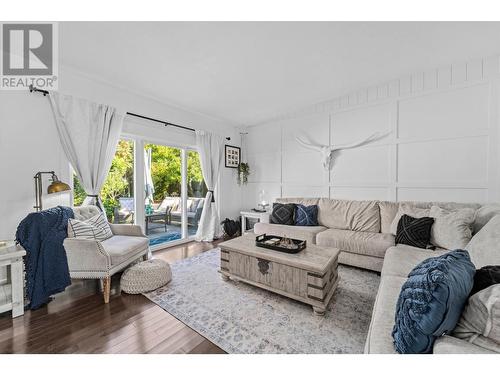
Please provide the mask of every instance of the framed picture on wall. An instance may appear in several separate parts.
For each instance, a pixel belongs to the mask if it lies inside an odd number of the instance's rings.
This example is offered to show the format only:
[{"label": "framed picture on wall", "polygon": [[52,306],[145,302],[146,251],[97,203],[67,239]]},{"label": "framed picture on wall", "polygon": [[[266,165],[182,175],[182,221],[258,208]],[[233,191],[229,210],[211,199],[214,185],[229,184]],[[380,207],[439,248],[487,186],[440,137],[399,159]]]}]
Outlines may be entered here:
[{"label": "framed picture on wall", "polygon": [[240,154],[241,150],[240,147],[225,145],[225,167],[230,168],[238,168],[238,167],[240,163]]}]

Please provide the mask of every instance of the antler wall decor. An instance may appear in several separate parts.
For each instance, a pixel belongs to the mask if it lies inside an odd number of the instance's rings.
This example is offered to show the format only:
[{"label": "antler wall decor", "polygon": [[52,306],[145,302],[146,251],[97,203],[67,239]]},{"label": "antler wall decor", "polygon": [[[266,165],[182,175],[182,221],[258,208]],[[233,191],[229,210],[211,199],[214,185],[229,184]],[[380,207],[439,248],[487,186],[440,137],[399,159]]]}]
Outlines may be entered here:
[{"label": "antler wall decor", "polygon": [[380,132],[376,132],[363,140],[351,143],[339,145],[335,145],[329,146],[317,144],[306,142],[300,138],[296,136],[296,141],[304,147],[320,153],[321,154],[322,162],[323,167],[327,170],[331,170],[336,155],[342,150],[356,148],[367,144],[372,143],[388,136],[391,132],[382,133]]}]

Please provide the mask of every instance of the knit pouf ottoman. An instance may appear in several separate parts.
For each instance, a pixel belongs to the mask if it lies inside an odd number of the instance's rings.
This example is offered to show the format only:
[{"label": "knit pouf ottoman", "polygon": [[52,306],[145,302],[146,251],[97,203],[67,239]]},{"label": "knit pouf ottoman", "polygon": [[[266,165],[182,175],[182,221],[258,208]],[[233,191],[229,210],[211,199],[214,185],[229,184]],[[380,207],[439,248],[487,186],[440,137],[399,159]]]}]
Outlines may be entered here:
[{"label": "knit pouf ottoman", "polygon": [[134,265],[124,271],[121,277],[121,290],[126,293],[131,294],[138,294],[151,291],[163,286],[170,282],[172,277],[170,267],[168,263],[159,259],[153,259],[141,262]]}]

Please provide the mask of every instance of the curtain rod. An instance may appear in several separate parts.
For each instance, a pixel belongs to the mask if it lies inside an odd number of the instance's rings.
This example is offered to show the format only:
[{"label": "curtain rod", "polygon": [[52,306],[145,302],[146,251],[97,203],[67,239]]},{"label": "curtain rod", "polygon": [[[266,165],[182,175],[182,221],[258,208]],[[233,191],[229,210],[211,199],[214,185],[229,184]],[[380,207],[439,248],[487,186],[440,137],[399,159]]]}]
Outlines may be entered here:
[{"label": "curtain rod", "polygon": [[[192,128],[172,123],[164,121],[134,113],[130,112],[126,112],[127,115],[133,116],[135,117],[144,119],[162,124],[166,127],[171,126],[194,132],[195,130],[196,129]],[[32,85],[29,86],[29,91],[32,92],[38,92],[42,94],[45,96],[49,95],[49,91],[37,88]],[[229,141],[232,139],[229,137],[224,138]]]}]

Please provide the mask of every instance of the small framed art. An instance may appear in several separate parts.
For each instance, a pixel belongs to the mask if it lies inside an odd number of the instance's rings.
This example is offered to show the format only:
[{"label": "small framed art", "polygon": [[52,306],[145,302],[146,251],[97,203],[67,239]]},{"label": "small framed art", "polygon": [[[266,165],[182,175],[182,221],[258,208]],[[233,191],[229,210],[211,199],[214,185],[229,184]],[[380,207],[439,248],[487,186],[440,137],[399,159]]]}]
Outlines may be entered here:
[{"label": "small framed art", "polygon": [[240,147],[225,145],[225,167],[230,168],[238,168],[238,167],[240,163],[240,154],[241,150]]}]

